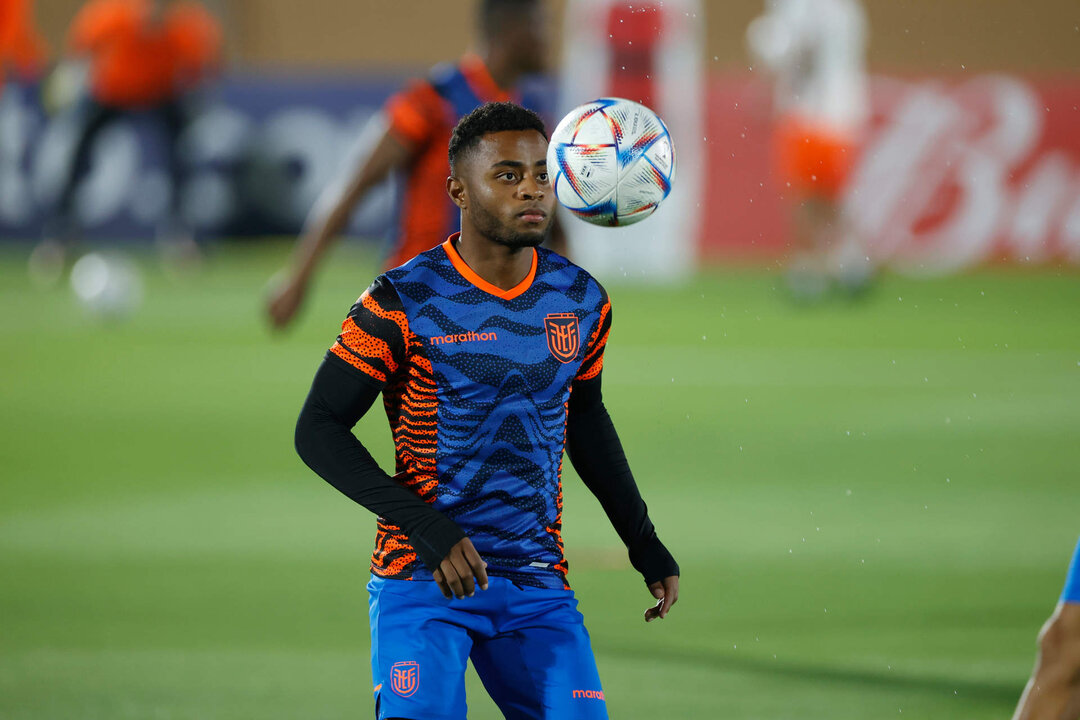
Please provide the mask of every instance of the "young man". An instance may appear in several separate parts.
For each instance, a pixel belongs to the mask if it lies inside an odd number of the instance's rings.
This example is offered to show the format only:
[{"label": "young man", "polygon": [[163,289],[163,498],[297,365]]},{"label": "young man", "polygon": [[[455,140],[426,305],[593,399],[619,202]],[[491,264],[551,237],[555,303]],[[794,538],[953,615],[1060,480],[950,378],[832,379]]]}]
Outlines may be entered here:
[{"label": "young man", "polygon": [[319,262],[338,237],[359,202],[393,170],[403,171],[403,193],[394,241],[384,266],[391,269],[433,246],[458,228],[457,208],[441,197],[446,176],[446,145],[457,120],[485,102],[512,100],[511,90],[523,76],[543,71],[546,56],[545,5],[541,0],[480,0],[478,14],[480,45],[476,54],[469,54],[457,64],[436,66],[426,79],[417,80],[388,101],[377,121],[383,123],[377,138],[341,182],[329,185],[312,209],[288,267],[272,279],[267,309],[271,323],[279,329],[288,325],[302,305]]},{"label": "young man", "polygon": [[1039,634],[1040,652],[1033,675],[1026,687],[1013,720],[1080,720],[1080,542],[1078,542],[1059,604]]},{"label": "young man", "polygon": [[[353,307],[317,373],[296,427],[296,447],[303,460],[332,485],[379,516],[369,589],[373,677],[378,718],[455,719],[465,718],[464,673],[468,657],[507,718],[606,718],[605,703],[588,636],[568,585],[561,536],[561,467],[564,448],[586,485],[598,498],[658,604],[646,611],[645,621],[665,617],[678,596],[679,568],[654,531],[601,395],[601,374],[612,309],[605,291],[588,273],[541,245],[555,209],[546,169],[547,136],[535,113],[505,102],[479,107],[457,123],[450,141],[447,192],[460,212],[461,231],[433,249],[378,277]],[[386,475],[350,430],[381,392],[396,446],[396,476]]]},{"label": "young man", "polygon": [[865,50],[867,21],[859,0],[766,0],[767,11],[749,26],[746,39],[754,56],[774,77],[776,122],[773,140],[778,179],[793,195],[797,205],[794,215],[793,253],[788,268],[788,287],[797,299],[817,299],[833,281],[849,292],[865,289],[872,271],[864,244],[843,208],[843,190],[854,164],[869,111]]},{"label": "young man", "polygon": [[79,11],[68,30],[69,64],[87,69],[89,85],[87,94],[74,109],[80,130],[45,236],[30,259],[36,275],[48,282],[59,280],[71,245],[75,242],[79,229],[75,209],[76,192],[89,164],[94,145],[103,130],[118,121],[135,114],[150,114],[165,132],[170,195],[167,214],[160,226],[158,238],[167,257],[175,255],[177,260],[197,261],[198,250],[182,216],[180,138],[192,114],[188,105],[192,91],[216,71],[221,51],[221,29],[216,19],[195,0],[90,0]]}]

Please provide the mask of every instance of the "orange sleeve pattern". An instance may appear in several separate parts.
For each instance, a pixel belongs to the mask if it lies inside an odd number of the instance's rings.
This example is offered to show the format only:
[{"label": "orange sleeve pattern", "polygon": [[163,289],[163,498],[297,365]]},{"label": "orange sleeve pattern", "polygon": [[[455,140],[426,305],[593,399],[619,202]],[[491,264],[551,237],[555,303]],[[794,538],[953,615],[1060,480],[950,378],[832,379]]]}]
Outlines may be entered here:
[{"label": "orange sleeve pattern", "polygon": [[442,117],[445,113],[445,103],[428,81],[416,80],[388,100],[385,107],[390,131],[400,140],[413,148],[427,144],[444,122]]},{"label": "orange sleeve pattern", "polygon": [[586,355],[576,377],[579,380],[589,380],[598,376],[603,368],[604,352],[610,332],[611,322],[611,304],[605,292],[603,302],[600,311],[600,319],[594,331],[590,336],[586,350]]},{"label": "orange sleeve pattern", "polygon": [[341,333],[328,351],[380,384],[387,384],[405,362],[409,334],[408,321],[397,294],[389,283],[380,277],[358,300],[342,324]]}]

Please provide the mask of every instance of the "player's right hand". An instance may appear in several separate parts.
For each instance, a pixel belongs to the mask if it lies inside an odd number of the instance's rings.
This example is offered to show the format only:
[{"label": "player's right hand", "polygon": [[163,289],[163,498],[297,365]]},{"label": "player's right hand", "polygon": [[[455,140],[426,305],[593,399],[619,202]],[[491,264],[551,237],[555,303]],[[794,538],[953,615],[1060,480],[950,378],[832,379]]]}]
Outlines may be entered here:
[{"label": "player's right hand", "polygon": [[459,599],[474,595],[476,584],[483,590],[488,590],[488,578],[486,572],[486,564],[481,558],[469,538],[465,537],[454,545],[433,574],[434,580],[447,600],[455,596]]},{"label": "player's right hand", "polygon": [[645,622],[650,622],[655,619],[662,619],[666,617],[671,608],[678,601],[679,587],[679,575],[674,575],[652,583],[648,587],[653,596],[658,601],[655,606],[647,609],[644,614]]},{"label": "player's right hand", "polygon": [[271,278],[267,300],[267,310],[272,326],[277,329],[282,329],[289,324],[303,303],[307,290],[307,283],[297,279],[286,271],[282,271]]}]

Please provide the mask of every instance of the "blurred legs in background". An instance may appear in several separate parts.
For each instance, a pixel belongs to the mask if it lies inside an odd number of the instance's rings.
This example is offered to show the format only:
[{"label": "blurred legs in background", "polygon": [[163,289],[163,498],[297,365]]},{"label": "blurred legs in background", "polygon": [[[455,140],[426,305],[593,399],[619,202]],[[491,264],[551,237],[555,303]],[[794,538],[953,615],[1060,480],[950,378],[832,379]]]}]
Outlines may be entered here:
[{"label": "blurred legs in background", "polygon": [[843,192],[858,150],[869,110],[866,64],[867,18],[859,0],[771,0],[747,29],[747,43],[752,57],[770,73],[773,86],[773,110],[778,118],[773,133],[775,169],[786,194],[799,204],[794,213],[792,251],[787,271],[788,289],[797,301],[820,299],[832,284],[852,294],[867,288],[873,272],[865,248],[843,209]]},{"label": "blurred legs in background", "polygon": [[89,166],[94,145],[102,130],[120,119],[143,113],[152,115],[164,131],[169,180],[167,210],[156,234],[165,261],[190,263],[199,256],[191,235],[180,220],[180,169],[177,144],[186,122],[184,99],[219,70],[222,35],[218,20],[197,2],[87,0],[71,19],[66,38],[67,59],[57,68],[55,94],[62,98],[57,104],[62,105],[70,98],[83,96],[76,105],[78,137],[66,169],[52,217],[46,223],[43,240],[31,257],[31,273],[40,281],[53,284],[60,279],[80,231],[76,192]]},{"label": "blurred legs in background", "polygon": [[[90,168],[95,143],[103,131],[115,122],[134,115],[135,111],[104,104],[86,97],[73,112],[78,113],[79,133],[51,216],[45,224],[42,242],[34,249],[30,259],[31,276],[42,285],[53,285],[59,282],[75,248],[80,242],[80,227],[76,203],[77,193]],[[200,253],[192,232],[187,227],[181,214],[184,164],[179,153],[179,141],[190,114],[182,100],[172,100],[142,111],[153,117],[161,131],[165,149],[169,196],[164,214],[158,224],[155,241],[166,268],[185,270],[199,264]]]},{"label": "blurred legs in background", "polygon": [[779,119],[774,131],[774,160],[777,174],[784,182],[793,204],[791,253],[786,272],[788,290],[797,301],[819,300],[833,286],[853,296],[868,288],[873,272],[865,243],[844,208],[844,189],[857,155],[859,143],[856,132],[843,132],[795,117]]},{"label": "blurred legs in background", "polygon": [[789,291],[795,299],[805,301],[821,298],[832,285],[851,295],[857,295],[869,287],[874,271],[864,243],[838,201],[821,197],[811,196],[800,202],[794,211],[791,255],[786,270],[786,279]]}]

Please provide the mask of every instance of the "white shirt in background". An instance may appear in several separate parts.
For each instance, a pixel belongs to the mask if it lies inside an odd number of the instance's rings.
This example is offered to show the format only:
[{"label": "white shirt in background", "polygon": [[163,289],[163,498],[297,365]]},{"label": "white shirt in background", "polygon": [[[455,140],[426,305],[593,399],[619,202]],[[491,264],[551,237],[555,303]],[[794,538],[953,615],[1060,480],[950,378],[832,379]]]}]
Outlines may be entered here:
[{"label": "white shirt in background", "polygon": [[781,114],[794,115],[807,122],[842,132],[859,130],[868,115],[868,97],[865,54],[867,27],[865,13],[858,0],[767,0],[765,13],[753,21],[746,32],[751,53],[776,76],[775,91],[776,110]]}]

